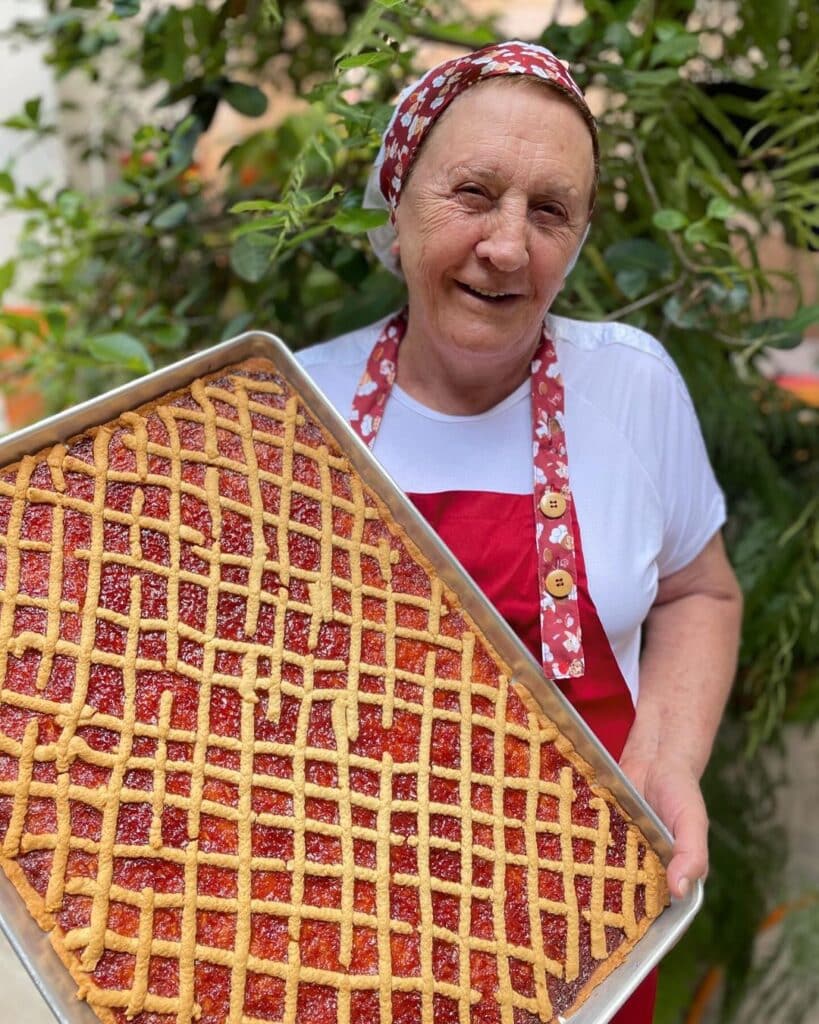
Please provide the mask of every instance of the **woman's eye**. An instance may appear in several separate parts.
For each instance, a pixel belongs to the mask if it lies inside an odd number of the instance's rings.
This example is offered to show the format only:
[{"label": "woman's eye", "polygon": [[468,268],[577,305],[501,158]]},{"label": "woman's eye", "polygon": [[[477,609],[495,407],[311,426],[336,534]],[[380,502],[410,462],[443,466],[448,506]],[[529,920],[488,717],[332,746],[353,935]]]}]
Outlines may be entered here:
[{"label": "woman's eye", "polygon": [[545,203],[535,208],[534,213],[544,219],[564,219],[566,215],[565,209],[557,203]]},{"label": "woman's eye", "polygon": [[472,205],[477,205],[488,204],[491,200],[485,189],[477,185],[467,184],[458,188],[457,193],[459,197]]}]

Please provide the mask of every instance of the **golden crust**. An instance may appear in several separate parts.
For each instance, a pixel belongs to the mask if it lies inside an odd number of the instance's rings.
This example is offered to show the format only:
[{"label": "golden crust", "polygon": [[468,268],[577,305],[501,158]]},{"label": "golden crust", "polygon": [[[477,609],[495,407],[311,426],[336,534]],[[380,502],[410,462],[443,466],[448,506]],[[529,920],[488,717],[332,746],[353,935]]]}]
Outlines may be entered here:
[{"label": "golden crust", "polygon": [[[460,1001],[461,1019],[478,997],[465,981],[443,984],[432,970],[433,942],[444,937],[469,959],[478,940],[470,937],[473,846],[493,864],[491,885],[476,888],[493,907],[493,941],[477,943],[498,957],[497,995],[503,1021],[516,1005],[547,1021],[556,1019],[548,987],[550,977],[583,982],[572,998],[572,1011],[624,959],[668,901],[663,865],[610,792],[594,782],[593,770],[545,716],[525,689],[510,681],[510,673],[455,597],[435,581],[434,567],[405,535],[378,497],[356,477],[331,436],[281,383],[267,359],[253,359],[200,380],[0,472],[0,497],[53,510],[81,507],[100,519],[83,559],[103,559],[104,526],[111,521],[129,534],[128,549],[122,556],[131,566],[143,564],[142,530],[160,530],[161,523],[144,515],[142,490],[158,486],[155,461],[177,466],[185,446],[179,442],[175,417],[203,430],[203,473],[185,483],[177,472],[165,531],[171,550],[169,571],[152,566],[166,584],[173,615],[181,616],[179,546],[187,545],[210,565],[211,578],[218,592],[222,518],[234,510],[238,499],[220,492],[220,474],[240,473],[252,550],[248,556],[229,555],[226,563],[247,569],[243,635],[253,637],[267,611],[276,610],[269,643],[242,641],[242,667],[220,671],[216,655],[210,661],[212,677],[185,664],[180,645],[193,635],[211,637],[218,648],[219,612],[208,600],[208,624],[196,628],[165,623],[165,667],[200,686],[229,688],[240,696],[241,724],[234,744],[224,740],[222,758],[238,758],[238,770],[217,770],[210,760],[200,701],[199,723],[190,740],[191,793],[199,786],[199,806],[187,805],[187,840],[176,852],[170,848],[164,831],[165,806],[179,803],[165,787],[171,745],[185,730],[172,726],[170,690],[164,690],[154,719],[142,723],[136,714],[136,665],[150,663],[142,653],[141,575],[132,575],[125,611],[85,610],[99,597],[90,575],[85,599],[71,603],[54,582],[62,550],[49,554],[48,595],[20,603],[46,613],[41,635],[17,630],[14,612],[22,581],[9,585],[25,558],[40,542],[5,531],[5,577],[0,582],[0,686],[5,686],[8,657],[22,657],[28,649],[36,651],[38,686],[25,700],[5,691],[0,696],[28,714],[50,713],[61,732],[59,739],[40,736],[29,720],[27,731],[17,742],[0,730],[0,752],[17,763],[20,787],[31,784],[36,763],[54,765],[65,781],[52,844],[61,872],[72,847],[64,824],[71,799],[100,810],[100,838],[92,843],[97,858],[96,880],[51,881],[45,900],[31,884],[17,857],[23,849],[49,848],[27,832],[29,811],[18,790],[0,848],[0,863],[103,1024],[121,1024],[117,1007],[138,1022],[143,1011],[173,1013],[176,1019],[197,1019],[194,966],[200,942],[195,927],[202,906],[207,912],[218,904],[186,888],[200,858],[200,817],[216,810],[201,792],[218,779],[238,779],[237,855],[212,854],[209,863],[237,869],[239,887],[249,904],[253,873],[262,862],[252,855],[256,823],[283,817],[251,810],[257,783],[253,756],[278,748],[253,733],[256,704],[264,703],[269,721],[282,714],[282,702],[299,695],[305,708],[325,627],[341,621],[349,628],[351,649],[345,663],[346,690],[330,699],[331,761],[337,782],[291,787],[292,877],[283,1020],[296,1020],[299,971],[317,986],[332,986],[338,993],[339,1021],[354,989],[354,942],[362,922],[375,931],[381,971],[390,962],[392,937],[403,925],[390,917],[391,853],[398,841],[391,827],[392,786],[399,768],[389,753],[382,753],[379,796],[374,804],[355,794],[351,776],[370,760],[356,751],[361,719],[376,702],[385,730],[412,713],[419,719],[415,815],[418,874],[411,884],[418,893],[421,1020],[429,1020],[437,998]],[[124,655],[104,656],[95,647],[85,660],[124,666],[125,706],[118,721],[120,759],[101,759],[111,769],[101,798],[67,780],[71,757],[92,757],[76,737],[86,728],[111,728],[111,714],[85,703],[86,694],[63,701],[56,713],[43,665],[70,651],[81,661],[83,643],[60,636],[61,616],[100,617],[124,632]],[[130,773],[151,766],[151,797],[136,805],[151,808],[150,854],[185,866],[179,998],[148,993],[150,957],[175,945],[151,942],[154,907],[174,906],[171,896],[155,897],[152,887],[130,895],[111,888],[115,865],[124,855],[117,839],[119,799]],[[305,910],[305,886],[316,878],[336,877],[330,866],[305,861],[305,835],[338,839],[343,870],[338,912],[327,913],[341,925],[337,969],[309,968],[300,962],[299,930],[305,920],[323,920],[317,908]],[[557,965],[538,942],[545,860],[538,839],[540,802],[553,802],[559,809],[560,863],[565,881],[566,900],[559,906],[567,926],[566,961]],[[528,994],[516,988],[506,958],[524,955],[507,939],[504,905],[507,878],[524,876],[533,981]],[[461,753],[491,726],[495,783],[479,772],[440,767],[431,734],[437,722],[455,723]],[[251,969],[275,980],[283,970],[251,954],[251,913],[238,910],[231,963],[230,1019],[239,1021]],[[461,843],[458,883],[431,874],[430,851],[449,849],[445,840],[432,833],[429,807],[455,820],[471,839]],[[134,983],[124,1002],[97,983],[93,971],[108,949],[133,957]],[[68,496],[67,473],[84,470],[73,453],[78,443],[91,445],[95,454],[90,479],[105,465],[105,481],[81,501]],[[433,587],[429,597],[399,604],[393,591],[393,576],[420,566]],[[106,914],[116,895],[140,907],[138,934],[113,938]],[[285,564],[289,536],[294,533],[321,546],[320,564],[309,571]],[[57,921],[67,899],[88,893],[94,907],[86,927],[67,932]],[[204,529],[181,520],[179,490],[210,503],[211,549]],[[434,892],[460,900],[458,933],[434,925]],[[284,648],[284,619],[310,617],[306,654]],[[385,664],[380,668],[383,690],[375,698],[363,633],[377,633]],[[338,803],[339,822],[322,823],[306,814],[307,802],[318,797]],[[133,489],[128,511],[112,510],[106,505],[106,485],[126,482]],[[427,646],[422,665],[402,671],[395,661],[397,644]],[[319,497],[324,511],[318,528],[296,518],[290,500],[295,495],[305,506]],[[301,715],[290,757],[305,772],[309,717]],[[578,824],[573,817],[579,778],[592,793],[584,814],[596,813],[596,825]],[[379,984],[380,1009],[389,1014],[390,990],[416,991],[417,982],[398,977]],[[355,843],[375,837],[376,872],[355,862]],[[280,480],[277,518],[263,504],[259,481]],[[542,755],[547,744],[560,755],[562,767],[553,781],[543,779]],[[430,792],[435,783],[458,785],[459,808],[443,805]],[[365,912],[355,905],[355,886],[372,878],[375,907]],[[281,451],[282,468],[260,468],[254,445]],[[611,821],[622,822],[622,866],[609,856]],[[523,794],[525,820],[508,817],[503,793]],[[574,878],[588,879],[591,903],[584,910],[576,904]],[[352,580],[338,580],[333,560],[352,552]],[[604,910],[605,890],[616,883],[623,889],[620,910]],[[506,833],[513,825],[522,831],[523,855],[506,849]],[[265,575],[278,544],[279,590],[270,590]],[[385,605],[384,622],[374,622],[364,613],[367,600]],[[153,760],[133,754],[132,746],[143,737],[154,744]],[[592,973],[584,970],[581,935],[588,925]],[[30,485],[36,467],[49,466],[51,486]],[[288,595],[295,578],[309,590],[309,604]],[[362,550],[380,574],[380,583],[362,575]],[[311,460],[306,482],[294,479],[293,462]],[[149,439],[149,420],[167,430],[167,443]],[[576,844],[594,845],[593,860],[577,861]],[[375,826],[357,824],[354,819],[372,805]],[[458,675],[440,677],[439,663],[458,662]],[[343,476],[349,493],[332,492],[331,475]],[[488,808],[474,806],[476,789],[490,791]],[[299,691],[282,667],[300,671],[304,680]],[[118,439],[121,465],[109,464],[111,446]],[[624,938],[612,950],[607,935],[619,928]],[[339,537],[332,522],[335,513],[350,533]],[[513,753],[526,771],[507,772]],[[256,431],[251,416],[265,416],[265,428]],[[217,652],[227,658],[234,650],[227,641]],[[324,670],[329,672],[339,659],[324,658]],[[248,374],[263,375],[246,388]]]}]

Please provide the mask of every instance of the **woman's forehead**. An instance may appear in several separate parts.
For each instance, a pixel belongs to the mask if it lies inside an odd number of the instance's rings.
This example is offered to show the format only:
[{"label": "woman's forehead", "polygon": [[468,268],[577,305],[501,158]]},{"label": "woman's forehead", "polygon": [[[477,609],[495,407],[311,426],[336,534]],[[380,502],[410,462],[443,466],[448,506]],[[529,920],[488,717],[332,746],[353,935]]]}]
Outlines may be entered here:
[{"label": "woman's forehead", "polygon": [[427,172],[452,174],[466,169],[491,177],[508,177],[511,167],[524,163],[535,178],[540,170],[552,182],[556,171],[563,171],[567,190],[586,186],[585,177],[593,173],[593,149],[590,135],[583,119],[572,103],[556,91],[534,83],[529,90],[504,88],[504,79],[481,82],[457,98],[430,131],[416,158],[414,173],[423,167]]},{"label": "woman's forehead", "polygon": [[497,118],[508,124],[523,107],[537,109],[542,127],[548,128],[552,121],[564,122],[570,119],[591,138],[590,131],[576,105],[564,93],[548,83],[530,76],[511,75],[488,79],[475,84],[454,99],[429,130],[429,136],[445,133],[447,126],[465,128],[482,126],[488,118]]}]

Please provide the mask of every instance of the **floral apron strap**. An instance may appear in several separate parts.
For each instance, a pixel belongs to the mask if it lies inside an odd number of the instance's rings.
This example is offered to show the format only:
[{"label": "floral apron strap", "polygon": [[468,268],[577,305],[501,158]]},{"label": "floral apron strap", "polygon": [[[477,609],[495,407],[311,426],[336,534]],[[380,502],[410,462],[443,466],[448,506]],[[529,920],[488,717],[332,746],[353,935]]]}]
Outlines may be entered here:
[{"label": "floral apron strap", "polygon": [[[576,677],[585,673],[581,641],[571,495],[564,425],[564,390],[558,367],[555,347],[544,328],[541,340],[532,362],[533,490],[538,558],[543,671],[552,678]],[[350,424],[362,440],[372,449],[395,380],[399,345],[406,331],[407,313],[406,308],[390,319],[383,328],[371,353],[353,399]]]}]

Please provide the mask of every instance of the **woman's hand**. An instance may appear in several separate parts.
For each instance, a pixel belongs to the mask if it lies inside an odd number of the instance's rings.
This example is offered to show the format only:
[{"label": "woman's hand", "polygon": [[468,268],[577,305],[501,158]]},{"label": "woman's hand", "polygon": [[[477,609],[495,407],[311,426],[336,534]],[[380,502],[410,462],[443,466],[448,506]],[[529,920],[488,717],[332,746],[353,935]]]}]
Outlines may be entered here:
[{"label": "woman's hand", "polygon": [[634,722],[621,758],[621,767],[670,830],[674,840],[673,856],[668,868],[669,889],[674,897],[683,897],[694,879],[706,876],[708,864],[707,834],[708,820],[699,782],[706,765],[735,673],[742,608],[741,593],[723,548],[719,533],[687,567],[662,580],[645,628],[645,640],[640,669],[640,687]]},{"label": "woman's hand", "polygon": [[647,762],[630,762],[625,757],[621,762],[621,768],[659,816],[674,837],[674,853],[666,871],[669,888],[674,897],[682,898],[689,892],[691,881],[706,876],[708,869],[708,816],[697,776],[686,764],[671,765],[659,760]]}]

